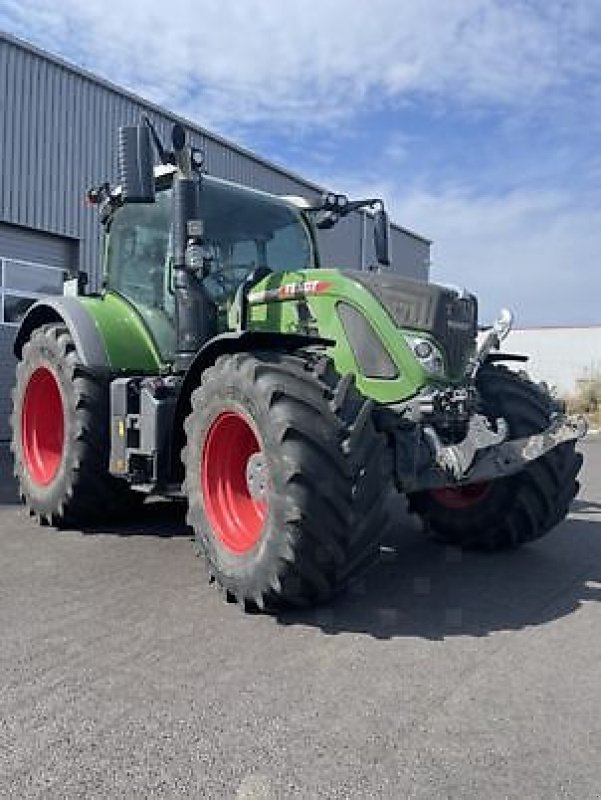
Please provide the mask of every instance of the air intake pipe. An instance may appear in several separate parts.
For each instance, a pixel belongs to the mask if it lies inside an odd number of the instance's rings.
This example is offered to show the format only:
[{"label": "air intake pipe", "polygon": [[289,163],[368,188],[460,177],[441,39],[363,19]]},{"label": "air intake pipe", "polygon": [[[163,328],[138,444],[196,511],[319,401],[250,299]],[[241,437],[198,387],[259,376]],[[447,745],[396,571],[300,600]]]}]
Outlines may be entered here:
[{"label": "air intake pipe", "polygon": [[175,366],[178,371],[186,370],[201,346],[216,333],[216,309],[202,285],[204,263],[203,252],[203,227],[200,205],[200,174],[199,165],[194,163],[195,151],[185,145],[185,134],[182,127],[175,125],[173,132],[173,157],[177,168],[173,184],[173,282],[175,295],[177,348]]}]

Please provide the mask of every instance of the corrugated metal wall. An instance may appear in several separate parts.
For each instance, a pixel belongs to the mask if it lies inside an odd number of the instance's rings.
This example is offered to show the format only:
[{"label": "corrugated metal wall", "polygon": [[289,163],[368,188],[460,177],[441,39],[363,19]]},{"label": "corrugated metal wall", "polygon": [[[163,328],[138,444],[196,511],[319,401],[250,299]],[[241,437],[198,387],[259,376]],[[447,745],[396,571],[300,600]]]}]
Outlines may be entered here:
[{"label": "corrugated metal wall", "polygon": [[[0,270],[9,258],[17,261],[34,262],[70,271],[77,262],[78,245],[77,240],[51,235],[0,222]],[[10,392],[12,388],[16,365],[13,349],[14,340],[17,329],[15,325],[1,324],[2,315],[0,306],[0,442],[9,439],[9,417],[11,406]],[[0,271],[0,301],[2,300],[3,278],[7,279],[5,288],[9,291],[18,287],[12,286],[6,275]]]},{"label": "corrugated metal wall", "polygon": [[78,265],[78,240],[31,230],[18,226],[0,222],[0,258],[7,258],[25,261],[37,262],[69,271]]},{"label": "corrugated metal wall", "polygon": [[[86,188],[116,175],[116,132],[119,125],[138,121],[142,113],[147,113],[164,136],[168,137],[174,117],[91,76],[87,76],[33,48],[0,33],[0,220],[80,240],[80,266],[90,273],[92,285],[96,285],[99,271],[99,227],[96,212],[85,205],[83,199]],[[317,197],[320,188],[293,176],[206,132],[188,126],[193,144],[204,149],[208,171],[212,174],[275,193]],[[328,263],[360,268],[362,216],[358,213],[344,225],[323,234],[324,260]],[[392,247],[396,270],[427,280],[429,243],[393,228]],[[372,241],[370,229],[365,242]]]}]

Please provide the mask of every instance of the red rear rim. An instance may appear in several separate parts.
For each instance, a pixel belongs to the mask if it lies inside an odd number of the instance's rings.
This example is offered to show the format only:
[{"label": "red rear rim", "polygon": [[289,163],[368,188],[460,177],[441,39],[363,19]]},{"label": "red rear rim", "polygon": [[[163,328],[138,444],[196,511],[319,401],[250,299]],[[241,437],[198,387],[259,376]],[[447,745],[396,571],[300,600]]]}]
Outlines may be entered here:
[{"label": "red rear rim", "polygon": [[25,391],[21,417],[21,435],[24,464],[33,482],[41,486],[46,486],[55,478],[62,460],[64,448],[64,413],[60,389],[55,375],[46,367],[38,367],[31,375]]},{"label": "red rear rim", "polygon": [[462,509],[467,509],[478,505],[489,493],[491,486],[491,482],[482,482],[454,488],[444,488],[432,490],[431,494],[437,502],[447,508],[455,510]]},{"label": "red rear rim", "polygon": [[265,497],[265,475],[257,474],[265,471],[262,450],[256,434],[245,416],[233,410],[221,412],[213,422],[206,438],[201,457],[201,485],[206,515],[217,537],[227,550],[238,555],[248,553],[260,540],[267,511],[267,503]]}]

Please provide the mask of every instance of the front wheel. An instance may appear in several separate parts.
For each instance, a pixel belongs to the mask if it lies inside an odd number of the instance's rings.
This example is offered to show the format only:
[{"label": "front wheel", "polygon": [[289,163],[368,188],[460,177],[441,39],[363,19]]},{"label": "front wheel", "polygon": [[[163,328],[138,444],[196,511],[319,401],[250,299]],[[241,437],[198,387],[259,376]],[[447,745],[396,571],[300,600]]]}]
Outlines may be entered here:
[{"label": "front wheel", "polygon": [[[542,537],[564,519],[579,488],[577,477],[583,457],[575,451],[575,442],[568,442],[556,447],[515,475],[484,483],[421,492],[410,495],[410,509],[418,514],[436,538],[446,543],[463,547],[493,550],[515,547]],[[477,385],[484,411],[493,419],[500,417],[507,419],[511,439],[529,436],[541,432],[549,425],[556,406],[548,392],[521,375],[499,366],[485,366],[479,372]]]},{"label": "front wheel", "polygon": [[373,425],[370,402],[360,395],[351,379],[338,377],[329,359],[309,353],[293,355],[271,352],[224,355],[203,374],[201,386],[192,394],[192,410],[185,424],[187,443],[183,453],[189,520],[212,577],[234,601],[262,608],[283,605],[306,605],[326,600],[346,587],[351,579],[361,574],[377,555],[379,538],[387,522],[383,497],[389,486],[384,470],[386,442]]}]

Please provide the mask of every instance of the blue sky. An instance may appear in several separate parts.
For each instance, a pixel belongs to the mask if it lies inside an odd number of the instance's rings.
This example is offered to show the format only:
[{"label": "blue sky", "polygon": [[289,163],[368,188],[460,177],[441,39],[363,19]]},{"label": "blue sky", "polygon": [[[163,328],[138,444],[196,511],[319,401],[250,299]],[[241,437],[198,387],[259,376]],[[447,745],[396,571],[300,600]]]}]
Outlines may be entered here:
[{"label": "blue sky", "polygon": [[565,2],[470,0],[322,0],[318,3],[275,0],[149,0],[116,4],[74,0],[0,0],[0,27],[180,113],[326,186],[357,195],[383,194],[396,221],[433,239],[431,279],[465,286],[479,293],[483,318],[490,319],[502,304],[516,309],[518,325],[601,323],[601,3],[595,0]]}]

